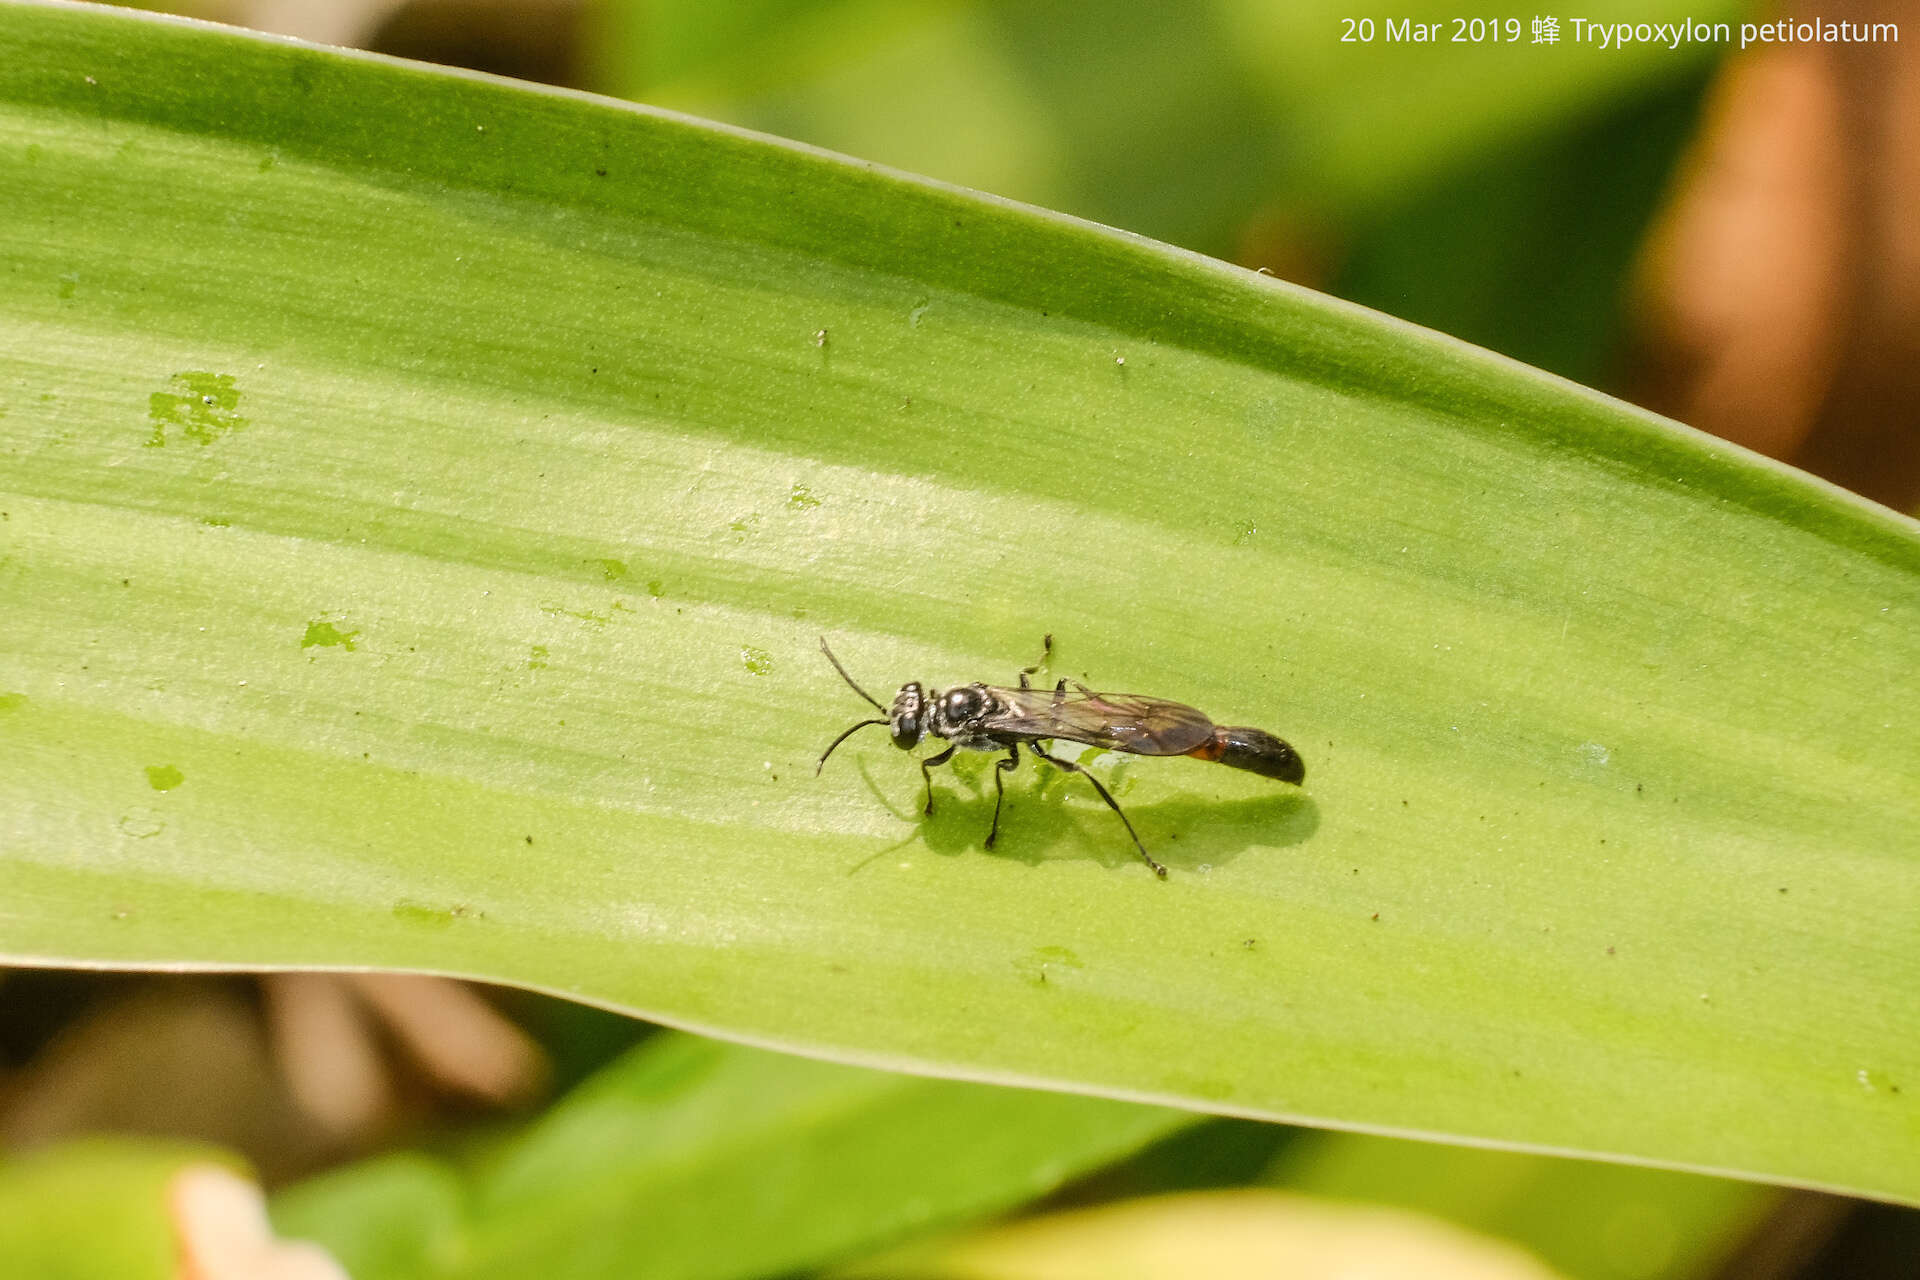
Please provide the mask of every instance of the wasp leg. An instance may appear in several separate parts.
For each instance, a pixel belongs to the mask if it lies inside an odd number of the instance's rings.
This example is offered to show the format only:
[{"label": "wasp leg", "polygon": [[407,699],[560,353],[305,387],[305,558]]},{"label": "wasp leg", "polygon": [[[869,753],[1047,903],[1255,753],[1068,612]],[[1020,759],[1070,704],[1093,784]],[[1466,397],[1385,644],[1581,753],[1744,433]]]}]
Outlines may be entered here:
[{"label": "wasp leg", "polygon": [[[1070,683],[1081,694],[1090,698],[1097,696],[1089,687],[1078,681],[1071,681],[1062,677],[1054,687],[1053,709],[1058,710],[1064,702],[1064,693]],[[1024,689],[1030,687],[1027,681],[1025,672],[1022,673],[1020,687]]]},{"label": "wasp leg", "polygon": [[1053,637],[1051,633],[1046,633],[1043,638],[1043,656],[1040,661],[1021,670],[1019,684],[1022,689],[1031,687],[1027,678],[1036,672],[1050,661],[1053,644]]},{"label": "wasp leg", "polygon": [[[1055,686],[1052,707],[1056,712],[1062,706],[1068,681],[1062,678]],[[1027,690],[1032,688],[1028,678],[1035,668],[1025,668],[1019,675],[1019,689]],[[1083,686],[1079,686],[1082,692],[1090,695],[1091,691]]]},{"label": "wasp leg", "polygon": [[920,762],[926,787],[926,801],[924,811],[929,817],[934,813],[930,771],[931,767],[946,764],[957,751],[957,746],[949,746],[946,750]]},{"label": "wasp leg", "polygon": [[1050,755],[1035,745],[1029,743],[1029,749],[1039,758],[1048,762],[1061,769],[1085,776],[1103,800],[1120,818],[1132,838],[1141,857],[1159,878],[1167,878],[1167,869],[1149,854],[1126,816],[1112,796],[1098,778],[1079,764]]},{"label": "wasp leg", "polygon": [[1015,743],[1008,746],[1009,756],[995,764],[996,805],[989,834],[985,842],[985,848],[991,850],[994,846],[1004,797],[1003,776],[1019,765],[1019,745]]}]

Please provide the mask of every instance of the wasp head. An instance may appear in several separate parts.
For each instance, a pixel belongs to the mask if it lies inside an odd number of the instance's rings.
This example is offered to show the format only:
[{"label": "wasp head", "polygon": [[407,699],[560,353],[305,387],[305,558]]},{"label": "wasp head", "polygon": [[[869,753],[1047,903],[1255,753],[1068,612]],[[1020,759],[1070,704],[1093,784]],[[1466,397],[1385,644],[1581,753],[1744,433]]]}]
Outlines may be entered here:
[{"label": "wasp head", "polygon": [[899,688],[889,714],[889,726],[893,741],[901,750],[909,750],[916,746],[926,732],[927,706],[922,687],[918,682],[911,682]]}]

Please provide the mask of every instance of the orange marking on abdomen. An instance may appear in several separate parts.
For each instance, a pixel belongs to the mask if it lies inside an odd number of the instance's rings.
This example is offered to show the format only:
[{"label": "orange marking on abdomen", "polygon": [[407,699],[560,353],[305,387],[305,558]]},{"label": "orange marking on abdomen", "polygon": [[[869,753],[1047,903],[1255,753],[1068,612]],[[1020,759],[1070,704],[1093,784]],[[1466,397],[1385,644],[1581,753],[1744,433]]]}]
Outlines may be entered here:
[{"label": "orange marking on abdomen", "polygon": [[1226,735],[1217,727],[1212,737],[1184,754],[1205,761],[1216,762],[1221,759],[1228,745]]}]

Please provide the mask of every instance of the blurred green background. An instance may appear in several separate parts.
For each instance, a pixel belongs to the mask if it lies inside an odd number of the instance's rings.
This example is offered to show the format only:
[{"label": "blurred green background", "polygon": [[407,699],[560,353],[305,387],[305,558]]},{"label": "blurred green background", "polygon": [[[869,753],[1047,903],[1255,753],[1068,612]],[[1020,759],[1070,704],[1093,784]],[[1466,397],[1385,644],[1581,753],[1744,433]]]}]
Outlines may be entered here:
[{"label": "blurred green background", "polygon": [[[1440,23],[1439,43],[1390,41],[1384,11],[1365,42],[1352,6],[1235,0],[1066,3],[801,3],[761,0],[721,8],[686,0],[604,0],[586,11],[594,38],[582,70],[588,87],[796,139],[1101,222],[1295,280],[1592,384],[1607,379],[1616,365],[1620,293],[1632,258],[1694,121],[1719,52],[1711,46],[1601,56],[1565,41],[1534,44],[1531,13],[1501,11],[1482,43],[1456,42],[1447,6],[1397,7],[1393,18]],[[1721,4],[1693,16],[1731,19],[1739,7]]]}]

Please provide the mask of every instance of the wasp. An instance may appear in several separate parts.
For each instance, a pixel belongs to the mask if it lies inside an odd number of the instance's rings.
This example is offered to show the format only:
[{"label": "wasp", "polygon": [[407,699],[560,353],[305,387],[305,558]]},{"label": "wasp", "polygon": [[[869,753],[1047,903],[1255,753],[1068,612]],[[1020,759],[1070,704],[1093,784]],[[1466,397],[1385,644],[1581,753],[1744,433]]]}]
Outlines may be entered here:
[{"label": "wasp", "polygon": [[[996,804],[985,847],[995,846],[1004,798],[1003,778],[1020,764],[1021,748],[1062,770],[1082,775],[1121,820],[1141,857],[1160,879],[1168,870],[1150,855],[1128,818],[1100,780],[1080,764],[1050,754],[1041,744],[1060,739],[1143,756],[1190,756],[1296,785],[1304,783],[1305,763],[1290,744],[1257,728],[1218,725],[1194,707],[1151,696],[1097,692],[1063,678],[1051,691],[1033,687],[1028,679],[1047,660],[1019,672],[1017,688],[973,683],[938,691],[913,681],[901,686],[888,709],[854,681],[822,638],[821,649],[844,682],[883,715],[857,722],[835,738],[818,760],[816,777],[835,749],[863,727],[887,726],[896,747],[910,751],[928,736],[948,742],[945,749],[920,761],[926,792],[925,813],[934,813],[930,769],[948,763],[958,750],[1008,753],[995,767]],[[1043,649],[1050,657],[1053,637],[1046,636]]]}]

